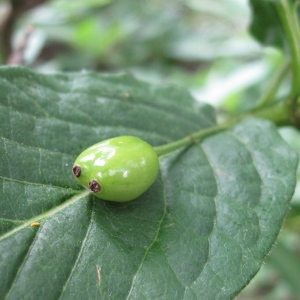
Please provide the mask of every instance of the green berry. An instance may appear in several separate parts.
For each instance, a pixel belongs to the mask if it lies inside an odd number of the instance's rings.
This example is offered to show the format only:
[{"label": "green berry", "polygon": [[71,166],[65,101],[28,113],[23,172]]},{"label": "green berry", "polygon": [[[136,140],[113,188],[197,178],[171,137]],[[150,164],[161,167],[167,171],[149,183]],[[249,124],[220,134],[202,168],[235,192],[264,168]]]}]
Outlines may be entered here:
[{"label": "green berry", "polygon": [[132,136],[121,136],[102,141],[92,146],[82,152],[77,158],[74,163],[73,169],[73,174],[80,185],[91,190],[95,196],[105,200],[120,202],[130,201],[136,198],[145,192],[153,183],[158,175],[159,167],[159,163],[157,154],[151,145],[136,137]]}]

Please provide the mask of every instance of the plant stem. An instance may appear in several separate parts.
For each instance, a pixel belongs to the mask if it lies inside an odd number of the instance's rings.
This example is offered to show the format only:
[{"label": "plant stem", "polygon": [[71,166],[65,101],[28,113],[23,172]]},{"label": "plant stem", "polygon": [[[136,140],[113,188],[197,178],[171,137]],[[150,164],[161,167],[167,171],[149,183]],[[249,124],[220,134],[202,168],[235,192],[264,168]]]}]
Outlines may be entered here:
[{"label": "plant stem", "polygon": [[285,34],[286,34],[291,51],[292,60],[291,62],[293,74],[293,79],[291,91],[291,99],[299,95],[300,89],[300,32],[296,9],[298,3],[293,7],[290,5],[289,0],[280,0],[281,5],[277,5],[277,9],[283,26]]},{"label": "plant stem", "polygon": [[225,122],[206,129],[202,129],[183,138],[173,142],[163,145],[154,148],[159,157],[170,153],[183,147],[186,147],[201,141],[205,138],[212,135],[223,131],[228,129],[234,125],[242,120],[250,117],[263,118],[272,121],[278,125],[283,125],[290,124],[290,107],[286,102],[282,102],[276,105],[251,112],[246,113]]},{"label": "plant stem", "polygon": [[174,142],[173,142],[160,146],[154,148],[158,155],[159,156],[161,156],[167,154],[176,150],[182,147],[191,145],[192,144],[199,142],[205,138],[206,137],[227,129],[236,123],[236,120],[232,120],[219,125],[214,126],[209,128],[203,129],[200,130]]},{"label": "plant stem", "polygon": [[276,104],[270,107],[263,108],[260,110],[256,110],[248,114],[248,117],[252,116],[253,117],[259,118],[266,119],[273,122],[278,126],[289,125],[292,123],[291,120],[291,109],[290,104],[286,101]]},{"label": "plant stem", "polygon": [[[188,146],[202,140],[206,137],[227,129],[243,119],[251,117],[263,118],[272,121],[278,125],[284,125],[291,124],[291,109],[296,102],[299,97],[300,91],[300,31],[297,14],[298,1],[292,6],[288,0],[280,0],[280,4],[276,6],[289,44],[291,49],[291,62],[284,63],[282,67],[272,81],[264,94],[260,99],[255,109],[232,119],[222,124],[205,129],[203,129],[176,141],[160,146],[154,147],[159,157],[174,151],[182,147]],[[271,105],[274,101],[275,96],[281,83],[284,79],[289,69],[291,64],[293,76],[290,94],[287,100]],[[292,98],[295,103],[289,103]]]},{"label": "plant stem", "polygon": [[262,96],[258,101],[255,107],[255,109],[259,109],[267,106],[274,102],[275,97],[278,90],[282,82],[285,78],[287,74],[290,69],[291,64],[289,60],[286,60],[282,65],[278,71],[272,79],[263,95]]}]

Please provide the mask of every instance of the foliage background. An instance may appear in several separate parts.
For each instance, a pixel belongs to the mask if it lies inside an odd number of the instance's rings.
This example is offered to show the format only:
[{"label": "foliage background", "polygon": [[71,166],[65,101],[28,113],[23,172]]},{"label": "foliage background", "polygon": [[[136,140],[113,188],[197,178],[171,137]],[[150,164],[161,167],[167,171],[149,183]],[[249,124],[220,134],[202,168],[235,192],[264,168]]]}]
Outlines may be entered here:
[{"label": "foliage background", "polygon": [[[3,65],[7,63],[11,54],[25,41],[24,65],[40,72],[91,70],[106,72],[130,71],[138,78],[153,83],[171,83],[188,88],[196,99],[210,103],[219,108],[219,118],[228,115],[233,115],[252,107],[266,86],[267,80],[282,63],[285,55],[277,49],[262,46],[252,38],[249,29],[252,17],[249,3],[245,0],[162,0],[144,1],[128,0],[124,1],[94,0],[56,0],[52,1],[36,1],[37,6],[14,15],[14,26],[8,37],[13,39],[12,49],[8,49],[7,38],[4,33],[3,25],[10,12],[8,1],[0,1],[0,22],[1,36],[0,61]],[[247,288],[239,295],[237,299],[297,299],[300,294],[298,281],[300,269],[300,240],[299,236],[300,214],[300,190],[298,186],[293,199],[291,209],[277,243],[261,270]],[[282,135],[294,149],[300,153],[299,133],[294,129],[285,127],[280,130]],[[287,87],[284,84],[279,93],[283,93]],[[16,6],[20,5],[20,1],[13,1]]]}]

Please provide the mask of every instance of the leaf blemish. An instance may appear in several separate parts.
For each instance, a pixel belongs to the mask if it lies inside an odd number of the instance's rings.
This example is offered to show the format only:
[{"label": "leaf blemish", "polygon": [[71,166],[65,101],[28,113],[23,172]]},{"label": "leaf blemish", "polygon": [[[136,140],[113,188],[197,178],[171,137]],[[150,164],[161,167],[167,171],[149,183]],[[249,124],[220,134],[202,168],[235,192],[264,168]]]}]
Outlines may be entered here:
[{"label": "leaf blemish", "polygon": [[189,138],[191,142],[195,144],[196,143],[198,142],[196,138],[192,135],[190,135]]},{"label": "leaf blemish", "polygon": [[97,265],[96,264],[96,269],[97,275],[98,285],[100,285],[101,281],[101,268]]},{"label": "leaf blemish", "polygon": [[215,170],[217,171],[217,173],[224,177],[229,178],[231,178],[231,176],[225,172],[219,169]]},{"label": "leaf blemish", "polygon": [[30,224],[32,227],[39,227],[40,226],[40,222],[34,222]]},{"label": "leaf blemish", "polygon": [[128,99],[130,96],[131,95],[127,92],[126,92],[123,94],[123,98]]}]

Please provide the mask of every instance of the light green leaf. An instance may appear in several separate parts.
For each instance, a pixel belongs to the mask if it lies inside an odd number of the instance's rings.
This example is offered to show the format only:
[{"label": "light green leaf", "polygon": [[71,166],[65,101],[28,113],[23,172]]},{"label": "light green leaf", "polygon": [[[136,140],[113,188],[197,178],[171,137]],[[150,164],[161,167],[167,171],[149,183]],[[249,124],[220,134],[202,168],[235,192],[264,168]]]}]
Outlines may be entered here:
[{"label": "light green leaf", "polygon": [[[232,299],[255,275],[274,242],[281,227],[294,190],[297,156],[281,138],[273,125],[266,121],[254,119],[245,120],[231,129],[207,138],[201,143],[182,149],[160,158],[161,174],[152,187],[138,199],[127,203],[111,203],[95,199],[77,185],[72,176],[71,167],[77,155],[88,146],[107,138],[119,135],[135,135],[156,146],[179,139],[195,131],[215,125],[214,112],[210,106],[196,103],[187,92],[175,87],[155,87],[139,81],[128,75],[103,75],[88,73],[41,75],[22,68],[0,68],[0,75],[0,230],[0,295],[10,299]],[[33,222],[41,222],[39,227],[29,226]]]}]

